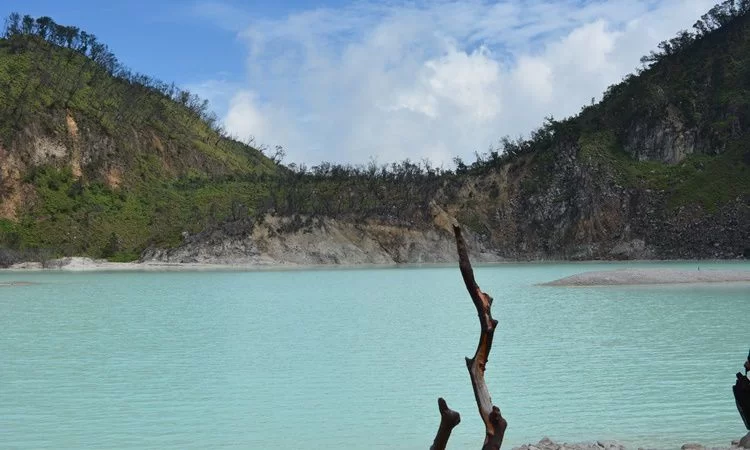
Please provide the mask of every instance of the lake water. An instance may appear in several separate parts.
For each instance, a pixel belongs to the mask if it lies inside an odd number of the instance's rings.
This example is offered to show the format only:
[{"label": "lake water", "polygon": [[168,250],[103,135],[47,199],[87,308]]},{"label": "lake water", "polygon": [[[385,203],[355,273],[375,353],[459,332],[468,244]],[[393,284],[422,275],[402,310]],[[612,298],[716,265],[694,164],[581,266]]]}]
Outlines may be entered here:
[{"label": "lake water", "polygon": [[[82,273],[0,273],[0,282],[29,281],[29,286],[0,287],[0,448],[25,449],[97,448],[160,449],[217,448],[267,449],[278,448],[344,449],[361,448],[428,449],[439,423],[436,399],[442,395],[463,417],[451,440],[451,449],[480,448],[484,432],[476,407],[463,357],[473,355],[478,337],[478,320],[456,267],[234,272]],[[624,267],[698,267],[694,263],[575,264],[514,264],[478,267],[475,274],[481,287],[496,298],[492,313],[500,322],[487,372],[488,387],[510,423],[504,448],[549,437],[564,442],[611,438],[633,446],[676,448],[688,441],[725,445],[745,433],[730,390],[749,348],[750,284],[585,288],[540,287],[535,284],[588,270]],[[750,269],[750,263],[701,263],[701,267]]]}]

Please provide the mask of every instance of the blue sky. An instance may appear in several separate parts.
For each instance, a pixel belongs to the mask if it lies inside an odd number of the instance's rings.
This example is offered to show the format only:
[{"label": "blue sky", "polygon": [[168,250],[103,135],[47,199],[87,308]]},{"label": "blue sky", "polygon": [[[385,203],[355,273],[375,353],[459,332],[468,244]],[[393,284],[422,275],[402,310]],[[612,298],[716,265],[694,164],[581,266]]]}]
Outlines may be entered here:
[{"label": "blue sky", "polygon": [[549,115],[559,118],[571,115],[637,67],[639,58],[681,29],[689,29],[696,19],[711,7],[715,0],[442,0],[273,1],[195,0],[65,1],[5,0],[0,7],[2,16],[14,11],[35,16],[48,15],[59,23],[77,26],[97,35],[129,68],[186,87],[208,99],[230,133],[239,139],[286,147],[289,161],[311,164],[324,161],[364,163],[372,159],[382,163],[407,158],[448,165],[454,155],[471,161],[474,151],[484,152],[502,136],[527,134]]},{"label": "blue sky", "polygon": [[205,78],[212,78],[221,73],[242,77],[245,47],[233,31],[219,27],[193,13],[185,1],[141,0],[113,1],[85,0],[60,1],[40,0],[5,0],[0,7],[3,17],[13,11],[34,16],[48,15],[58,23],[77,26],[94,34],[111,48],[117,57],[134,70],[168,81],[186,84]]}]

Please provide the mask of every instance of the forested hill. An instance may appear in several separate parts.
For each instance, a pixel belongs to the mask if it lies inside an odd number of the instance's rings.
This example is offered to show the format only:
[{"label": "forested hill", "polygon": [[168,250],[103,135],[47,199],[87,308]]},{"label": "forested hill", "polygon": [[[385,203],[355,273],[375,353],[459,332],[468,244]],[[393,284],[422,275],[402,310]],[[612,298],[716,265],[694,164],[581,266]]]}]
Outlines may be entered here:
[{"label": "forested hill", "polygon": [[256,149],[228,137],[206,103],[193,94],[127,69],[95,36],[73,27],[58,25],[49,17],[34,18],[12,14],[7,20],[5,36],[0,42],[0,244],[7,249],[43,249],[52,254],[82,254],[132,260],[148,245],[169,245],[179,242],[181,231],[194,231],[229,216],[236,196],[254,201],[267,195],[262,181],[283,169]]},{"label": "forested hill", "polygon": [[692,258],[750,256],[750,21],[748,0],[729,0],[713,8],[688,31],[682,31],[643,59],[643,68],[607,90],[599,103],[584,107],[577,116],[560,121],[549,119],[526,140],[501,140],[499,146],[469,163],[456,159],[456,170],[447,171],[408,161],[384,166],[355,167],[324,163],[311,168],[281,166],[254,149],[226,137],[204,104],[188,93],[128,71],[94,38],[76,29],[56,25],[49,18],[12,17],[0,48],[0,176],[0,245],[7,251],[27,253],[43,249],[47,254],[99,256],[130,260],[148,248],[143,257],[170,261],[257,262],[429,262],[453,258],[449,234],[444,231],[446,217],[456,217],[468,230],[472,245],[489,259]]}]

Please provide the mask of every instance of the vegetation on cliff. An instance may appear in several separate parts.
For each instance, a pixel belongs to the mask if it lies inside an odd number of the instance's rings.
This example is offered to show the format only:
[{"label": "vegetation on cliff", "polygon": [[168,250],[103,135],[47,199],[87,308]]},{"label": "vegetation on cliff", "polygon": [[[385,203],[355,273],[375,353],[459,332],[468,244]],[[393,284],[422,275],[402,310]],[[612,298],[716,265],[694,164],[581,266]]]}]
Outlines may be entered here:
[{"label": "vegetation on cliff", "polygon": [[283,169],[256,149],[228,137],[204,102],[191,93],[126,69],[95,36],[72,27],[57,25],[51,18],[11,15],[7,20],[5,36],[0,46],[0,245],[13,250],[49,249],[52,254],[79,254],[133,260],[146,245],[175,245],[183,231],[192,232],[230,216],[240,203],[253,205],[268,195],[267,179]]},{"label": "vegetation on cliff", "polygon": [[[657,251],[640,257],[731,257],[750,249],[747,222],[750,218],[750,23],[747,0],[728,0],[713,8],[688,31],[683,30],[644,58],[638,73],[607,89],[600,102],[583,107],[579,115],[562,120],[549,119],[526,139],[504,139],[468,164],[456,157],[454,170],[436,168],[426,161],[360,166],[322,163],[313,167],[280,164],[280,160],[229,137],[203,101],[188,92],[126,69],[94,36],[45,18],[9,16],[0,52],[0,247],[16,251],[48,250],[50,254],[135,259],[145,247],[177,246],[185,233],[193,234],[224,222],[272,213],[290,216],[327,216],[357,222],[373,220],[411,228],[432,227],[429,202],[436,202],[501,255],[518,258],[551,257],[629,257],[617,249],[643,240]],[[675,248],[684,233],[694,233],[693,252],[681,253]]]},{"label": "vegetation on cliff", "polygon": [[[612,175],[622,185],[667,192],[670,208],[695,204],[711,210],[739,196],[750,194],[748,131],[750,122],[750,19],[747,15],[750,1],[728,0],[714,7],[697,21],[692,32],[681,30],[676,37],[658,44],[659,49],[642,58],[643,66],[620,83],[610,86],[598,103],[585,106],[577,116],[561,120],[549,118],[526,139],[501,138],[496,146],[483,153],[475,153],[476,161],[467,163],[456,157],[454,171],[432,167],[428,161],[394,163],[389,166],[356,166],[326,163],[287,173],[282,185],[268,202],[283,213],[366,214],[412,214],[414,200],[425,203],[441,193],[447,204],[456,201],[461,187],[472,180],[477,183],[483,176],[513,169],[522,172],[524,191],[537,192],[547,180],[554,153],[567,145],[574,145],[581,160],[591,162]],[[500,197],[499,186],[488,186],[492,198]]]},{"label": "vegetation on cliff", "polygon": [[[661,249],[664,257],[726,256],[748,252],[748,233],[736,232],[722,242],[713,233],[747,227],[750,180],[750,1],[728,0],[712,8],[695,23],[692,31],[683,30],[642,59],[643,67],[606,90],[600,102],[583,107],[578,115],[562,120],[549,119],[526,139],[504,139],[468,164],[457,158],[455,172],[436,172],[427,164],[405,162],[388,171],[372,167],[324,165],[307,172],[287,175],[302,184],[328,187],[302,190],[308,194],[302,204],[291,191],[274,203],[286,213],[320,211],[320,205],[340,206],[336,193],[347,192],[350,198],[365,199],[343,210],[357,215],[398,214],[424,208],[429,200],[438,200],[472,230],[485,235],[494,247],[513,257],[536,256],[575,257],[575,248],[605,241],[621,241],[637,238],[657,243],[659,232],[670,236],[663,245],[696,245],[700,250]],[[409,191],[406,196],[421,206],[398,201],[398,196],[387,198],[389,183]],[[695,244],[689,239],[702,231],[708,233]],[[704,224],[720,224],[709,231]],[[682,233],[687,239],[681,244],[677,238]],[[712,254],[710,246],[723,248]],[[553,209],[564,210],[557,218]],[[328,214],[340,212],[335,206]],[[528,253],[534,245],[539,251]],[[601,255],[585,253],[581,257]]]}]

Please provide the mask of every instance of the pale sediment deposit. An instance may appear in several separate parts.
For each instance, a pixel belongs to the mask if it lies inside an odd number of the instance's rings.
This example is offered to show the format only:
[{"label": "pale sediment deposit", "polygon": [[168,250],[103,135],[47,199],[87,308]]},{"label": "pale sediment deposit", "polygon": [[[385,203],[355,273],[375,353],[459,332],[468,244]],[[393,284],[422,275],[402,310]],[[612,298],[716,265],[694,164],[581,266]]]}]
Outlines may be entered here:
[{"label": "pale sediment deposit", "polygon": [[85,257],[68,257],[41,262],[25,262],[15,264],[4,270],[13,271],[20,271],[55,270],[71,272],[118,271],[180,271],[253,269],[258,267],[248,264],[186,263],[175,263],[154,261],[118,263],[100,259],[93,259]]},{"label": "pale sediment deposit", "polygon": [[0,282],[0,288],[9,287],[19,287],[32,285],[33,283],[22,281],[10,281],[6,282]]},{"label": "pale sediment deposit", "polygon": [[697,268],[692,270],[655,268],[651,269],[645,268],[638,269],[623,269],[604,271],[595,271],[578,274],[541,284],[547,286],[589,286],[622,285],[667,284],[702,283],[743,282],[750,282],[750,270],[701,270]]},{"label": "pale sediment deposit", "polygon": [[[192,236],[186,236],[182,245],[171,249],[152,248],[142,252],[141,261],[151,263],[178,263],[259,266],[384,265],[436,263],[451,263],[457,261],[455,238],[440,210],[434,213],[434,223],[424,227],[411,226],[407,224],[386,224],[374,221],[365,221],[358,223],[337,220],[332,218],[295,216],[289,217],[267,216],[257,222],[239,221],[227,223],[218,228]],[[474,260],[478,262],[500,262],[502,258],[484,247],[474,234],[467,231],[466,235]]]},{"label": "pale sediment deposit", "polygon": [[100,259],[93,259],[86,257],[67,257],[63,258],[49,260],[42,262],[23,262],[12,265],[7,269],[12,270],[47,270],[82,271],[119,270],[134,270],[138,269],[140,265],[136,263],[115,263]]}]

